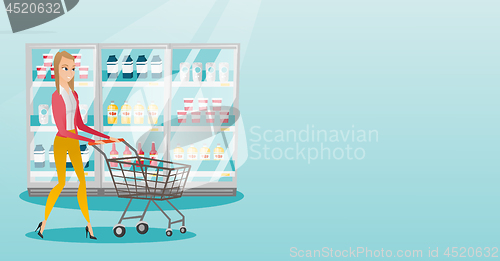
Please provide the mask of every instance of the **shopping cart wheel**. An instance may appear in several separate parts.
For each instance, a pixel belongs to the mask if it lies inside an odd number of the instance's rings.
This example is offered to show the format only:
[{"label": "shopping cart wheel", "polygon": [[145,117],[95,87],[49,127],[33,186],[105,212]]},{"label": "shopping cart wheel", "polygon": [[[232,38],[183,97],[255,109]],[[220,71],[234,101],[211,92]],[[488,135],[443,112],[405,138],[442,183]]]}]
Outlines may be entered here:
[{"label": "shopping cart wheel", "polygon": [[117,226],[116,224],[114,228],[113,229],[114,235],[117,237],[123,237],[125,235],[126,231],[125,227],[123,225],[119,224]]},{"label": "shopping cart wheel", "polygon": [[180,232],[184,234],[184,232],[185,234],[187,230],[185,226],[181,226],[180,228]]},{"label": "shopping cart wheel", "polygon": [[140,234],[145,234],[147,233],[149,228],[148,224],[144,221],[139,222],[136,226],[137,232]]},{"label": "shopping cart wheel", "polygon": [[171,230],[170,228],[166,230],[166,234],[168,237],[172,236],[173,232],[172,233],[172,228]]}]

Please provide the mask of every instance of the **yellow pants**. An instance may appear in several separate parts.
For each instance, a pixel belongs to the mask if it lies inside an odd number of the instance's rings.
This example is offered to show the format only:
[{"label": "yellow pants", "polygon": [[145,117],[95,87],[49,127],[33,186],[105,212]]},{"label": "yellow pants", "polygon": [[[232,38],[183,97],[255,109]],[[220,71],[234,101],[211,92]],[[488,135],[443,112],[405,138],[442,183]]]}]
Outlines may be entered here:
[{"label": "yellow pants", "polygon": [[[79,180],[79,185],[77,193],[77,198],[81,211],[87,222],[90,222],[89,217],[87,198],[85,177],[80,148],[79,141],[75,139],[56,136],[54,142],[53,151],[54,149],[54,157],[58,179],[58,183],[50,192],[46,203],[45,212],[45,220],[47,220],[51,211],[64,187],[66,180],[66,163],[67,153],[68,153],[74,169]],[[75,133],[74,129],[69,131]]]}]

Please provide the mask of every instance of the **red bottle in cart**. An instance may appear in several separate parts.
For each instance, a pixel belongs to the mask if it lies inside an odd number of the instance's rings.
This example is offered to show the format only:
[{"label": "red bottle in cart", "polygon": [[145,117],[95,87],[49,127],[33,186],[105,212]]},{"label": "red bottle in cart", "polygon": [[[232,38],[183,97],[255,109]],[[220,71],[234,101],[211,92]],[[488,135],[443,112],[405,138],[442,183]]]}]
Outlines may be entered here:
[{"label": "red bottle in cart", "polygon": [[[131,157],[132,154],[127,145],[125,148],[125,151],[123,153],[123,157]],[[123,167],[128,168],[132,165],[127,164],[123,164]],[[128,159],[124,161],[131,162],[133,161],[131,159]]]},{"label": "red bottle in cart", "polygon": [[[114,142],[112,145],[112,149],[110,153],[110,157],[111,159],[115,159],[118,158],[119,153],[118,152],[116,149],[116,145]],[[110,165],[112,167],[118,167],[118,163],[111,162]]]},{"label": "red bottle in cart", "polygon": [[[139,157],[144,157],[144,151],[142,150],[141,143],[138,143],[138,153]],[[142,164],[144,163],[144,160],[140,159],[139,162],[137,162],[135,163]]]},{"label": "red bottle in cart", "polygon": [[[152,159],[158,159],[158,154],[155,148],[155,142],[152,142],[152,148],[149,154],[149,157]],[[157,166],[158,164],[158,162],[156,161],[150,161],[150,165],[153,166]]]}]

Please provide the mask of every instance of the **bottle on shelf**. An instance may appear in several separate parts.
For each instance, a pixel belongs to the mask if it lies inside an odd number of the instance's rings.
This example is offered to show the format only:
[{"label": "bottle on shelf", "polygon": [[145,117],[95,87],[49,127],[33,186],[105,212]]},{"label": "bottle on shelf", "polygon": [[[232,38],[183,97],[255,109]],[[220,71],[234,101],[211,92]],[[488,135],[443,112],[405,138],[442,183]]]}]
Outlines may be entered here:
[{"label": "bottle on shelf", "polygon": [[181,146],[180,148],[180,144],[177,144],[177,146],[174,150],[174,159],[177,160],[184,160],[184,150]]},{"label": "bottle on shelf", "polygon": [[[123,157],[131,157],[132,154],[128,147],[129,146],[125,146],[125,151],[123,153]],[[132,165],[127,164],[123,164],[124,169],[125,168],[128,168]],[[132,162],[132,159],[127,159],[123,161],[129,162]]]},{"label": "bottle on shelf", "polygon": [[130,124],[131,122],[131,106],[127,103],[129,102],[125,101],[121,108],[121,123],[124,124]]},{"label": "bottle on shelf", "polygon": [[219,79],[221,82],[225,82],[229,81],[229,63],[225,62],[221,62],[220,64],[219,62]]},{"label": "bottle on shelf", "polygon": [[136,105],[134,107],[134,124],[143,124],[144,122],[144,106],[138,101]]},{"label": "bottle on shelf", "polygon": [[163,69],[162,65],[162,61],[159,55],[154,55],[151,61],[151,70],[152,78],[162,78],[162,73]]},{"label": "bottle on shelf", "polygon": [[[143,150],[142,149],[141,143],[138,143],[138,156],[142,158],[143,158],[145,154]],[[141,164],[145,163],[144,162],[144,160],[143,159],[139,159],[138,163],[136,160],[136,163]]]},{"label": "bottle on shelf", "polygon": [[146,55],[139,55],[137,60],[136,63],[137,77],[140,78],[147,78],[147,60],[145,56]]},{"label": "bottle on shelf", "polygon": [[210,150],[205,143],[202,148],[200,150],[200,159],[203,160],[210,160]]},{"label": "bottle on shelf", "polygon": [[214,82],[216,77],[216,67],[215,63],[209,62],[210,63],[206,63],[206,81],[209,82]]},{"label": "bottle on shelf", "polygon": [[[152,142],[152,145],[151,150],[149,154],[149,158],[154,159],[158,159],[158,153],[155,148],[155,142]],[[151,160],[150,163],[151,166],[158,166],[158,162],[153,160]]]},{"label": "bottle on shelf", "polygon": [[117,122],[118,106],[114,104],[114,101],[111,101],[111,104],[108,106],[107,111],[108,109],[107,121],[108,119],[108,124],[116,124]]},{"label": "bottle on shelf", "polygon": [[217,146],[214,150],[214,160],[223,160],[224,158],[224,149],[219,145],[221,144],[217,144]]},{"label": "bottle on shelf", "polygon": [[148,123],[151,124],[157,124],[158,120],[158,106],[152,101],[148,107]]},{"label": "bottle on shelf", "polygon": [[179,71],[180,76],[180,80],[183,82],[188,82],[190,79],[190,72],[189,74],[190,68],[190,63],[186,62],[182,62],[181,64],[180,62],[180,73]]},{"label": "bottle on shelf", "polygon": [[193,81],[196,82],[201,82],[202,80],[202,63],[196,62],[198,63],[193,63],[192,67],[193,73]]},{"label": "bottle on shelf", "polygon": [[[116,149],[116,143],[113,143],[112,145],[112,149],[110,153],[110,157],[111,159],[115,159],[118,158],[119,154],[119,153]],[[112,167],[118,167],[118,163],[114,162],[111,162],[110,165]]]},{"label": "bottle on shelf", "polygon": [[195,149],[194,145],[192,145],[188,148],[187,153],[187,160],[197,160],[198,152],[196,148]]}]

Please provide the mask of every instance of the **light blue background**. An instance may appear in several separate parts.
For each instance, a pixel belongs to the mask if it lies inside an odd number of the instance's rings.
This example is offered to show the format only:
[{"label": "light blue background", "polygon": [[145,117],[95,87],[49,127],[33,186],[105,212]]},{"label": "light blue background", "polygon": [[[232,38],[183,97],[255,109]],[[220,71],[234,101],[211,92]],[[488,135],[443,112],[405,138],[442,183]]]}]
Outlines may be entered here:
[{"label": "light blue background", "polygon": [[[309,249],[363,247],[392,250],[421,249],[426,257],[428,247],[439,248],[441,258],[446,247],[499,247],[499,148],[500,40],[500,6],[497,1],[487,0],[454,1],[450,0],[264,1],[215,0],[193,1],[90,1],[82,1],[69,13],[51,22],[21,33],[11,34],[7,15],[0,11],[2,96],[0,107],[3,139],[0,154],[2,164],[0,242],[3,256],[11,260],[82,260],[119,259],[277,260],[290,258],[290,248]],[[143,243],[165,230],[157,229],[141,237],[131,237],[139,244],[84,244],[51,242],[49,228],[75,229],[75,241],[88,243],[83,237],[85,221],[78,209],[54,208],[47,225],[46,240],[35,240],[26,236],[43,217],[43,206],[25,202],[18,197],[26,189],[25,102],[25,43],[88,43],[241,42],[240,108],[248,139],[256,139],[249,131],[253,125],[262,129],[300,130],[309,125],[317,129],[377,129],[380,141],[350,146],[362,146],[367,152],[364,160],[317,160],[308,165],[306,160],[248,160],[238,171],[238,190],[246,196],[235,204],[187,210],[188,230],[197,236],[178,241]],[[93,227],[105,227],[95,236],[108,238],[120,212],[93,210],[91,214]],[[159,212],[152,212],[149,221],[152,228],[164,228]],[[266,144],[271,147],[295,147],[295,142]],[[298,144],[304,147],[318,147],[318,143]],[[126,237],[137,233],[130,228]],[[329,145],[345,147],[346,143]]]}]

